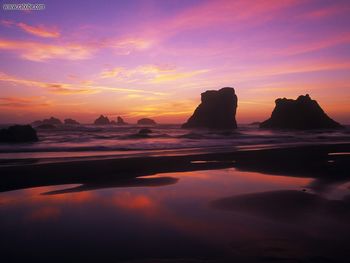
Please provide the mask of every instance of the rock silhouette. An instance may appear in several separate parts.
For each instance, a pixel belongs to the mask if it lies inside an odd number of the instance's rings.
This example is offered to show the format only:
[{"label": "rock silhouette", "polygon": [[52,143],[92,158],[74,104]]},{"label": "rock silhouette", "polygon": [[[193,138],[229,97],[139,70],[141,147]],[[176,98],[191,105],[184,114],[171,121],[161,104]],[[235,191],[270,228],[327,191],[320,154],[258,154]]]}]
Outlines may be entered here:
[{"label": "rock silhouette", "polygon": [[270,118],[260,124],[260,128],[285,129],[298,129],[303,130],[314,129],[341,128],[342,126],[338,123],[330,118],[322,109],[319,105],[316,100],[312,100],[308,94],[304,95],[306,96],[300,95],[296,100],[283,98],[283,99],[280,98],[275,101],[276,106],[275,107]]},{"label": "rock silhouette", "polygon": [[124,121],[122,117],[118,116],[117,119],[117,125],[125,125],[128,123],[124,122]]},{"label": "rock silhouette", "polygon": [[110,123],[109,119],[107,119],[109,118],[102,115],[100,115],[100,117],[95,120],[94,123],[96,125],[109,125]]},{"label": "rock silhouette", "polygon": [[149,118],[143,118],[139,120],[138,119],[137,124],[142,125],[156,125],[156,122],[153,120]]},{"label": "rock silhouette", "polygon": [[193,114],[186,123],[181,126],[184,128],[199,128],[222,129],[233,129],[237,128],[237,124],[235,119],[237,104],[237,97],[234,88],[229,87],[225,87],[217,91],[215,90],[209,90],[201,94],[201,103],[196,109]]},{"label": "rock silhouette", "polygon": [[36,126],[34,127],[41,125],[42,125],[43,121],[42,123],[42,120],[37,120],[33,122],[32,121],[31,125]]},{"label": "rock silhouette", "polygon": [[27,125],[16,125],[12,126],[8,127],[10,128],[0,130],[0,142],[7,142],[11,143],[24,142],[33,142],[38,141],[36,130],[31,127],[33,126]]},{"label": "rock silhouette", "polygon": [[54,125],[50,124],[42,124],[38,126],[35,128],[40,129],[49,129],[47,130],[52,129],[58,128]]},{"label": "rock silhouette", "polygon": [[48,118],[50,119],[38,120],[37,120],[33,122],[32,123],[33,126],[37,126],[45,124],[50,125],[61,125],[63,124],[61,120],[57,118],[53,117]]},{"label": "rock silhouette", "polygon": [[62,121],[57,118],[53,117],[49,118],[51,119],[44,119],[42,123],[43,124],[59,125],[63,124]]},{"label": "rock silhouette", "polygon": [[138,134],[148,134],[152,133],[152,130],[145,128],[140,130],[139,130]]},{"label": "rock silhouette", "polygon": [[67,118],[69,119],[65,119],[64,122],[64,124],[69,125],[79,125],[80,123],[73,119]]}]

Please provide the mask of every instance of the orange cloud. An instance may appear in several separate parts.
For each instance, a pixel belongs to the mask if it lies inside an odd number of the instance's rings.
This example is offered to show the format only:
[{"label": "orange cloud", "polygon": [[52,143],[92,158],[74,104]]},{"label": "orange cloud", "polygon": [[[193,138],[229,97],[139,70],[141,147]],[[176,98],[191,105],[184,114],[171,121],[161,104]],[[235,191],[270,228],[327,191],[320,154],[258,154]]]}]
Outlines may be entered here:
[{"label": "orange cloud", "polygon": [[64,95],[79,94],[93,94],[98,93],[102,91],[116,92],[135,93],[147,94],[158,95],[163,95],[165,93],[146,90],[138,89],[122,88],[105,86],[99,85],[89,84],[90,82],[83,86],[74,84],[49,82],[44,82],[32,80],[23,79],[8,75],[0,71],[0,81],[4,81],[27,86],[31,86],[43,88],[47,90],[52,93]]},{"label": "orange cloud", "polygon": [[11,26],[15,26],[30,34],[41,37],[48,38],[58,38],[60,35],[60,33],[56,27],[47,27],[43,25],[33,26],[20,22],[19,23],[9,20],[2,20],[1,23],[2,24],[9,27]]},{"label": "orange cloud", "polygon": [[107,47],[114,49],[116,55],[129,55],[131,52],[143,50],[147,49],[153,44],[151,40],[149,40],[141,38],[121,38],[123,39],[110,40],[106,42],[105,42],[104,46]]},{"label": "orange cloud", "polygon": [[51,102],[47,100],[43,97],[0,97],[0,107],[7,108],[28,108],[47,107],[52,105],[52,103]]},{"label": "orange cloud", "polygon": [[62,95],[77,94],[93,94],[99,92],[98,90],[88,87],[84,88],[80,87],[76,87],[70,84],[62,83],[51,83],[38,81],[22,79],[12,76],[8,75],[4,73],[0,72],[0,81],[10,82],[13,83],[28,86],[32,86],[44,88],[53,93],[62,94]]},{"label": "orange cloud", "polygon": [[177,69],[173,66],[169,65],[142,65],[144,66],[139,66],[133,69],[127,69],[122,67],[118,67],[108,70],[102,71],[100,74],[100,78],[117,78],[118,80],[122,80],[126,82],[134,82],[138,81],[143,83],[146,82],[155,83],[159,83],[178,80],[179,79],[183,79],[190,78],[194,76],[208,72],[209,70],[205,69],[199,70],[194,70],[186,71]]},{"label": "orange cloud", "polygon": [[[102,49],[112,49],[116,55],[128,55],[133,52],[144,50],[151,46],[151,42],[144,39],[123,38],[119,39],[110,39],[106,41],[102,41],[87,43],[66,43],[52,44],[30,41],[0,39],[0,50],[8,50],[17,53],[21,58],[33,61],[43,61],[51,59],[80,60],[89,59],[98,51]],[[48,32],[40,34],[49,34]]]},{"label": "orange cloud", "polygon": [[94,48],[77,44],[70,44],[56,45],[25,41],[11,40],[0,39],[0,50],[8,50],[17,53],[20,57],[28,60],[37,61],[44,61],[50,59],[82,60],[90,58],[95,50]]}]

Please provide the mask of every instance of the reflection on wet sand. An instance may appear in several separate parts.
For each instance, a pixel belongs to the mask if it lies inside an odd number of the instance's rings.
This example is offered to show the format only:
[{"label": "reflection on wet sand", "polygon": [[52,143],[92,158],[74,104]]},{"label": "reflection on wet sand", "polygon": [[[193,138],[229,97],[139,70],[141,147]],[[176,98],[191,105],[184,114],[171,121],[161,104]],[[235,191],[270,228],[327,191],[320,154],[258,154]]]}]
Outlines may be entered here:
[{"label": "reflection on wet sand", "polygon": [[[0,192],[32,187],[65,184],[83,184],[91,188],[112,185],[118,181],[143,176],[150,176],[161,173],[184,172],[230,168],[234,167],[239,170],[274,175],[283,175],[297,177],[312,178],[316,180],[309,186],[318,192],[326,192],[330,186],[342,184],[348,180],[348,164],[350,160],[350,155],[338,153],[347,153],[350,147],[347,143],[330,145],[307,146],[272,149],[240,151],[225,153],[200,154],[181,156],[165,156],[123,159],[110,159],[77,161],[58,163],[49,163],[26,165],[0,167]],[[336,151],[337,155],[328,155]]]},{"label": "reflection on wet sand", "polygon": [[60,194],[73,193],[87,191],[96,190],[106,188],[130,187],[144,187],[163,186],[171,184],[175,184],[178,180],[177,178],[167,177],[157,177],[155,178],[134,178],[117,180],[103,181],[105,182],[88,183],[84,184],[71,188],[56,190],[43,193],[43,195],[51,195]]},{"label": "reflection on wet sand", "polygon": [[[36,259],[39,253],[43,259],[50,258],[50,262],[85,261],[102,262],[112,257],[118,262],[158,262],[341,262],[350,257],[348,250],[350,228],[348,223],[350,216],[349,186],[344,156],[332,157],[336,162],[329,167],[327,151],[317,152],[318,158],[305,160],[305,155],[291,150],[291,156],[279,149],[277,152],[265,152],[263,156],[255,152],[248,152],[221,156],[221,163],[217,156],[189,156],[179,158],[180,165],[157,164],[157,160],[152,160],[142,173],[145,177],[117,178],[112,173],[91,178],[80,176],[78,180],[69,176],[61,179],[57,177],[45,183],[59,182],[59,185],[30,188],[0,193],[1,242],[5,257],[12,257],[16,261]],[[20,254],[13,250],[19,243],[23,248]],[[157,169],[167,172],[153,175]],[[20,185],[12,184],[9,188],[15,189]],[[294,161],[292,166],[288,162],[288,157]],[[53,260],[49,257],[53,254],[58,255]],[[75,181],[75,184],[62,184]],[[318,183],[323,187],[315,187]],[[212,160],[216,162],[202,162]],[[269,172],[274,175],[263,174]]]},{"label": "reflection on wet sand", "polygon": [[212,202],[212,206],[216,208],[228,210],[235,212],[266,217],[270,219],[295,222],[296,221],[304,221],[310,217],[321,217],[324,219],[337,219],[342,221],[346,221],[350,219],[350,195],[346,196],[341,200],[329,200],[318,195],[296,190],[283,190],[279,191],[275,191],[249,194],[234,196],[220,199]]}]

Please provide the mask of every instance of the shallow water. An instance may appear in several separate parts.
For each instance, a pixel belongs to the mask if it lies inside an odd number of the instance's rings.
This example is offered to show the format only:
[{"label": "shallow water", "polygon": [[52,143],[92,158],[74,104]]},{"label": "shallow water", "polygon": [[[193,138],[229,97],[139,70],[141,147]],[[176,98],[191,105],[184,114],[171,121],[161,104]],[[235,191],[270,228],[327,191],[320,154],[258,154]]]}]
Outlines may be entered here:
[{"label": "shallow water", "polygon": [[233,131],[191,130],[181,129],[179,125],[157,125],[149,128],[153,131],[148,135],[138,135],[138,131],[143,127],[133,125],[121,126],[98,126],[90,125],[68,126],[62,125],[55,129],[49,130],[38,129],[39,142],[32,143],[6,144],[0,144],[0,159],[59,158],[116,155],[120,156],[141,155],[152,155],[156,151],[165,151],[202,150],[211,149],[211,151],[222,150],[227,150],[231,151],[238,148],[255,148],[270,147],[286,145],[338,143],[350,142],[350,128],[335,131],[331,130],[301,131],[273,131],[260,129],[256,126],[250,125],[241,125],[237,130]]},{"label": "shallow water", "polygon": [[210,260],[228,262],[270,262],[330,262],[335,259],[345,263],[350,254],[347,248],[350,240],[349,205],[350,183],[343,183],[331,187],[328,192],[320,194],[311,190],[313,179],[267,175],[251,172],[243,172],[232,169],[160,174],[153,176],[127,180],[108,187],[101,185],[66,185],[32,188],[22,190],[0,193],[0,234],[2,257],[20,261],[33,259],[44,262],[112,262],[130,262],[172,262],[213,262]]}]

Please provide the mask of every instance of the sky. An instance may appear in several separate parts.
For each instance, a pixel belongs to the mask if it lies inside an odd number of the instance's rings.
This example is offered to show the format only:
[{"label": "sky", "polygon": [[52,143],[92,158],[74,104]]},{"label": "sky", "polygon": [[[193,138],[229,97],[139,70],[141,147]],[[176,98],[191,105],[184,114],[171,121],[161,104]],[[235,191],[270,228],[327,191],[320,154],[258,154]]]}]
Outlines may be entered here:
[{"label": "sky", "polygon": [[319,103],[329,116],[342,123],[350,124],[350,1],[330,0],[171,0],[117,1],[107,0],[47,1],[39,0],[34,2],[46,4],[44,10],[27,11],[3,10],[3,4],[23,2],[2,0],[0,14],[0,123],[25,123],[53,116],[63,119],[72,118],[84,123],[90,123],[102,113],[112,119],[121,116],[130,123],[144,117],[150,117],[161,123],[184,123],[200,102],[200,94],[205,91],[229,86],[235,88],[238,99],[237,119],[239,123],[262,121],[269,117],[274,107],[274,100],[281,97],[294,98],[307,93]]}]

